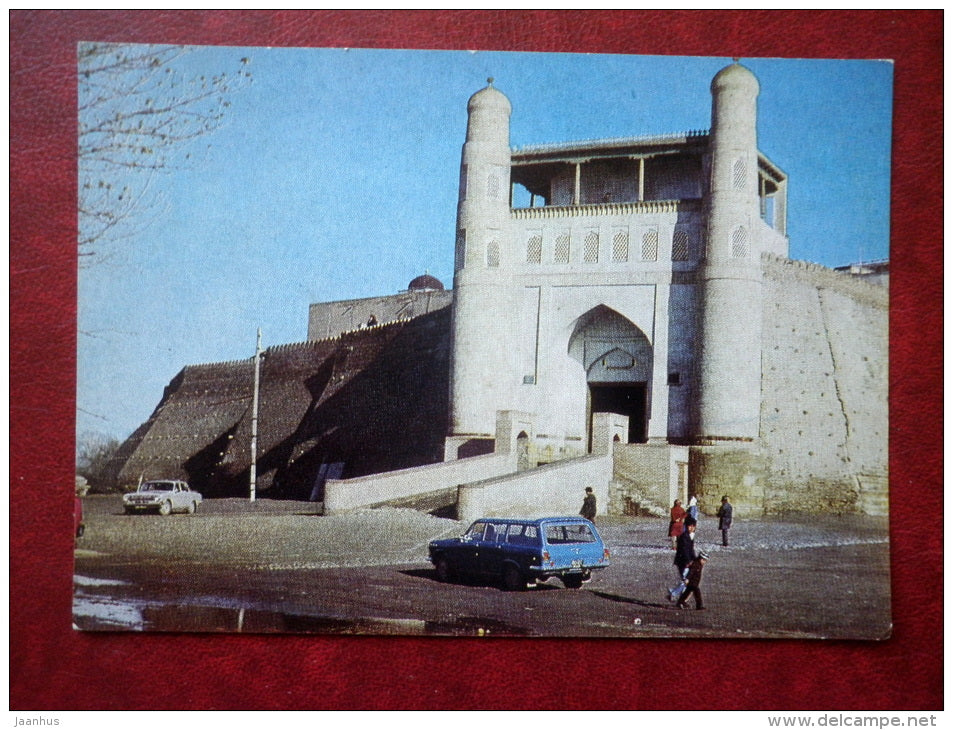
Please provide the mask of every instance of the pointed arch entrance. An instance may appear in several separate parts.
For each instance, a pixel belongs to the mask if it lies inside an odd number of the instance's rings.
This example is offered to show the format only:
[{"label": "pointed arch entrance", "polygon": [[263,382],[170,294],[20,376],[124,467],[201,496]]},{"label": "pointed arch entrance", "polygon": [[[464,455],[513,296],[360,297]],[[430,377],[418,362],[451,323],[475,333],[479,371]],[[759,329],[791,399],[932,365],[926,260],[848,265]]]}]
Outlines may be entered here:
[{"label": "pointed arch entrance", "polygon": [[651,392],[650,388],[654,349],[645,333],[627,318],[605,305],[599,305],[578,318],[569,340],[568,353],[585,368],[588,393],[586,414],[591,449],[592,413],[608,412],[629,416],[628,442],[642,443],[647,440],[648,421],[651,410]]}]

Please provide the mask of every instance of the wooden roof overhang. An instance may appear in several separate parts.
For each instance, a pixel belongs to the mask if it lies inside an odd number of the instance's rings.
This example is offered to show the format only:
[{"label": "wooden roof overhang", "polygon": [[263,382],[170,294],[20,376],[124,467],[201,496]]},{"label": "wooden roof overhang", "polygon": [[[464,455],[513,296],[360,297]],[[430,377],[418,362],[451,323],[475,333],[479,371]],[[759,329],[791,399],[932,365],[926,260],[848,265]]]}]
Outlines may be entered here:
[{"label": "wooden roof overhang", "polygon": [[595,161],[632,161],[670,155],[702,155],[708,148],[708,132],[689,132],[683,134],[666,136],[608,139],[545,145],[536,145],[513,149],[511,156],[511,180],[522,185],[533,194],[544,196],[549,195],[549,182],[568,167]]}]

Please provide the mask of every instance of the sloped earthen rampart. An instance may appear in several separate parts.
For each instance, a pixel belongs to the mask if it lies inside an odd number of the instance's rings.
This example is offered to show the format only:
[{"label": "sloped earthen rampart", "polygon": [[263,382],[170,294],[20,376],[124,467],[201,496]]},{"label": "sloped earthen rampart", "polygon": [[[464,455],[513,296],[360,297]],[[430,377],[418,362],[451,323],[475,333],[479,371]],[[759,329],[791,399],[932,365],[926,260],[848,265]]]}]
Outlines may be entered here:
[{"label": "sloped earthen rampart", "polygon": [[[274,497],[320,498],[322,468],[335,464],[335,473],[348,478],[441,461],[447,421],[449,389],[449,307],[410,320],[361,329],[322,340],[279,346],[266,350],[261,356],[257,454],[257,490]],[[251,408],[254,360],[188,366],[173,379],[152,417],[123,445],[117,465],[117,484],[128,487],[135,484],[139,476],[187,479],[206,496],[243,496],[249,493],[251,454]]]}]

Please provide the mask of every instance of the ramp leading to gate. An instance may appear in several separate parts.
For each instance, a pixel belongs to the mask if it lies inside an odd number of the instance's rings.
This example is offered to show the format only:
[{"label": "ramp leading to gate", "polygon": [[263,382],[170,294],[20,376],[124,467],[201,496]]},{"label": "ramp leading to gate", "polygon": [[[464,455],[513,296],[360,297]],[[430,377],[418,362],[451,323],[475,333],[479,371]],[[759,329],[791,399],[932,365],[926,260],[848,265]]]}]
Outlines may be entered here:
[{"label": "ramp leading to gate", "polygon": [[521,514],[526,516],[576,514],[582,503],[585,486],[593,487],[601,513],[606,513],[613,470],[612,446],[626,437],[629,419],[615,414],[594,414],[593,454],[565,460],[530,469],[520,469],[520,453],[516,443],[527,430],[513,425],[526,426],[528,414],[507,411],[498,413],[497,431],[493,453],[379,474],[343,480],[327,480],[324,490],[324,513],[329,514],[422,498],[432,495],[443,497],[442,492],[457,488],[457,519],[468,520],[485,515]]}]

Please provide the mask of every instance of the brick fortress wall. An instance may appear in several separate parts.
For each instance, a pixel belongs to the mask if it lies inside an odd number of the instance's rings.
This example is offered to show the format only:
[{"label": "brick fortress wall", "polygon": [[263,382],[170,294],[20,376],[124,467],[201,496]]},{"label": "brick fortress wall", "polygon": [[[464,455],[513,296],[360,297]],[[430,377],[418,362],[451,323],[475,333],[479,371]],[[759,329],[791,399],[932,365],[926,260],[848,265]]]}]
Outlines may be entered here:
[{"label": "brick fortress wall", "polygon": [[888,289],[816,265],[766,256],[764,262],[764,282],[761,433],[762,451],[768,467],[763,478],[765,512],[885,512],[887,484],[888,394]]}]

